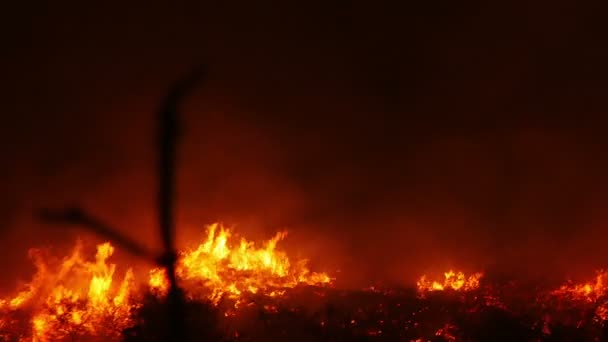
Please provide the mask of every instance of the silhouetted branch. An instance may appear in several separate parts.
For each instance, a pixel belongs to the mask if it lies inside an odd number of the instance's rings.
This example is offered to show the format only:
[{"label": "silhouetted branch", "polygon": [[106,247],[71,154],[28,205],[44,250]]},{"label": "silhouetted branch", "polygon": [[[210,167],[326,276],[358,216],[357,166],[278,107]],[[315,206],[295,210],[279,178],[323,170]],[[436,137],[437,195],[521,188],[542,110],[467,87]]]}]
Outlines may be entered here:
[{"label": "silhouetted branch", "polygon": [[173,215],[175,166],[176,156],[176,147],[179,134],[179,106],[183,100],[193,89],[204,76],[204,69],[199,68],[176,83],[169,92],[164,100],[159,113],[159,145],[160,149],[159,162],[159,190],[158,201],[160,230],[164,248],[164,254],[161,261],[166,269],[170,285],[168,297],[169,311],[169,328],[171,340],[181,341],[186,337],[183,327],[185,319],[184,299],[181,291],[178,287],[175,271],[177,256],[174,244],[174,219]]},{"label": "silhouetted branch", "polygon": [[150,250],[120,233],[119,230],[113,228],[107,224],[78,208],[68,208],[62,210],[44,209],[40,210],[38,214],[39,218],[45,222],[55,224],[65,224],[82,226],[99,235],[114,242],[134,255],[152,260],[159,263],[158,254]]},{"label": "silhouetted branch", "polygon": [[39,217],[46,222],[53,223],[79,225],[86,228],[111,240],[135,255],[153,260],[165,267],[170,285],[168,298],[169,316],[169,340],[181,341],[186,337],[182,327],[185,317],[185,309],[183,295],[177,284],[175,270],[177,255],[174,244],[174,236],[175,232],[173,211],[174,199],[174,186],[176,147],[179,134],[179,121],[178,114],[179,106],[183,100],[203,78],[205,74],[204,68],[200,67],[189,74],[184,78],[175,83],[162,102],[159,113],[159,186],[158,200],[159,224],[164,251],[160,257],[143,246],[123,235],[108,225],[78,208],[70,208],[63,210],[52,210],[46,209],[39,212]]},{"label": "silhouetted branch", "polygon": [[205,73],[203,67],[197,69],[176,83],[171,89],[162,104],[159,114],[160,123],[159,130],[159,143],[160,147],[159,166],[159,179],[160,183],[159,190],[159,215],[162,238],[166,253],[173,250],[174,234],[173,206],[176,146],[179,134],[180,127],[178,114],[179,106],[183,100],[203,78]]}]

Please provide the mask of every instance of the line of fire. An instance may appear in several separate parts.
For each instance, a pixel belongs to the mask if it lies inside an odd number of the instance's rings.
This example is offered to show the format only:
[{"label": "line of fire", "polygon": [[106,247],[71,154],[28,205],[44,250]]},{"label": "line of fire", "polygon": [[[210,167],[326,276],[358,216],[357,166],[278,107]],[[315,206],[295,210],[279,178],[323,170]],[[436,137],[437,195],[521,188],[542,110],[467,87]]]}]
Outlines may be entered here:
[{"label": "line of fire", "polygon": [[[180,252],[175,273],[187,297],[187,331],[198,340],[282,340],[288,338],[299,340],[344,340],[355,339],[423,341],[498,340],[552,340],[553,336],[572,338],[603,336],[605,323],[608,319],[608,272],[599,271],[583,283],[566,282],[556,287],[531,287],[513,281],[501,282],[482,272],[468,273],[452,269],[438,275],[423,275],[409,288],[384,288],[378,285],[356,291],[339,289],[332,285],[335,275],[310,269],[305,259],[293,259],[279,246],[288,233],[280,232],[258,245],[217,222],[208,226],[199,244]],[[31,280],[1,301],[0,337],[5,341],[159,340],[166,317],[162,308],[167,296],[169,285],[165,270],[159,267],[150,268],[144,278],[137,278],[128,266],[119,267],[111,260],[116,247],[109,242],[97,245],[92,258],[81,240],[68,255],[55,256],[34,248],[29,254],[38,270]]]}]

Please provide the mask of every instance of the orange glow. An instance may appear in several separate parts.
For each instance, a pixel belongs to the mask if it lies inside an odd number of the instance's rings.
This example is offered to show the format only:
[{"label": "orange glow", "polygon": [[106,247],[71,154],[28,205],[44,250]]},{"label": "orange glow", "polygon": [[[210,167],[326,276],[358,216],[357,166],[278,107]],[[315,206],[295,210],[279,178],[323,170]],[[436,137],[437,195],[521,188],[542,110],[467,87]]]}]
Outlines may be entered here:
[{"label": "orange glow", "polygon": [[438,329],[435,333],[435,336],[440,336],[441,338],[442,336],[445,341],[456,341],[456,337],[454,335],[454,331],[458,328],[452,324],[445,324],[442,328]]},{"label": "orange glow", "polygon": [[475,273],[467,277],[463,272],[457,272],[450,270],[445,272],[443,281],[430,281],[426,275],[421,276],[417,282],[417,288],[420,293],[449,290],[462,291],[470,291],[479,288],[479,282],[483,274],[481,273]]},{"label": "orange glow", "polygon": [[601,322],[608,321],[608,303],[604,303],[604,304],[598,306],[595,312],[596,318],[597,320]]}]

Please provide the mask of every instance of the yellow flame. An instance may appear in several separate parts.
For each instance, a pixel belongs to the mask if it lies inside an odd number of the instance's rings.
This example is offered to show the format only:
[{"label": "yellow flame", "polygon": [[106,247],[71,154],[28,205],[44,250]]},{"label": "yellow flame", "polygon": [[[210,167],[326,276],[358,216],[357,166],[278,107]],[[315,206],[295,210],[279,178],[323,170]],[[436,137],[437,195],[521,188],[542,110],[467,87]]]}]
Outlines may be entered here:
[{"label": "yellow flame", "polygon": [[[82,252],[84,246],[79,241],[70,255],[58,261],[48,257],[41,250],[31,250],[30,255],[33,260],[37,270],[32,280],[12,297],[0,298],[0,324],[3,332],[9,322],[4,315],[27,305],[32,311],[29,336],[16,340],[53,341],[81,335],[104,339],[115,339],[120,337],[121,331],[134,324],[132,313],[141,303],[132,299],[138,296],[134,274],[130,268],[126,270],[121,280],[116,276],[117,266],[108,262],[116,249],[108,242],[98,245],[94,261],[87,261]],[[327,274],[311,272],[304,259],[292,264],[285,253],[277,249],[278,243],[286,237],[286,233],[280,232],[259,247],[243,238],[234,246],[231,232],[217,223],[208,227],[205,240],[194,249],[180,253],[176,272],[181,283],[191,297],[204,298],[217,302],[225,296],[235,299],[235,308],[243,303],[242,296],[249,294],[266,295],[272,297],[280,296],[285,293],[284,289],[303,284],[325,284],[331,281]],[[149,271],[148,290],[156,296],[165,296],[169,287],[165,269],[155,268]]]},{"label": "yellow flame", "polygon": [[608,294],[608,271],[601,270],[597,272],[595,279],[591,282],[581,283],[577,284],[570,282],[562,286],[558,289],[552,292],[553,295],[560,296],[564,298],[568,298],[574,300],[578,300],[592,302],[605,295]]},{"label": "yellow flame", "polygon": [[[332,281],[327,274],[311,272],[307,266],[306,260],[302,260],[292,265],[286,253],[277,249],[277,244],[287,236],[287,232],[279,232],[260,247],[256,247],[255,243],[242,238],[236,247],[231,242],[232,232],[217,223],[208,227],[206,240],[195,248],[182,254],[177,267],[177,273],[180,279],[201,284],[207,289],[206,298],[216,302],[225,295],[231,298],[237,298],[245,293],[259,293],[275,296],[279,293],[274,288],[290,288],[302,284],[326,284]],[[150,279],[150,286],[156,288],[166,288],[166,280],[157,273],[153,273]],[[194,292],[200,293],[201,289],[197,287]]]},{"label": "yellow flame", "polygon": [[[77,331],[83,331],[92,336],[97,335],[100,330],[117,332],[131,325],[130,310],[136,305],[129,303],[129,297],[133,288],[133,272],[128,270],[115,296],[112,283],[116,268],[115,264],[108,264],[107,260],[115,250],[109,242],[98,245],[95,262],[87,262],[81,255],[82,244],[78,242],[71,255],[55,265],[38,250],[32,250],[30,254],[37,268],[37,273],[25,289],[9,300],[3,300],[12,310],[28,304],[36,309],[31,319],[31,341],[50,341],[63,339]],[[112,322],[113,328],[108,330],[108,322]]]},{"label": "yellow flame", "polygon": [[467,277],[464,272],[457,272],[450,270],[444,273],[444,278],[442,282],[436,281],[430,281],[426,275],[421,276],[417,282],[417,288],[420,293],[435,291],[443,291],[447,289],[458,291],[468,291],[476,289],[479,287],[479,282],[483,274],[481,273],[475,273]]}]

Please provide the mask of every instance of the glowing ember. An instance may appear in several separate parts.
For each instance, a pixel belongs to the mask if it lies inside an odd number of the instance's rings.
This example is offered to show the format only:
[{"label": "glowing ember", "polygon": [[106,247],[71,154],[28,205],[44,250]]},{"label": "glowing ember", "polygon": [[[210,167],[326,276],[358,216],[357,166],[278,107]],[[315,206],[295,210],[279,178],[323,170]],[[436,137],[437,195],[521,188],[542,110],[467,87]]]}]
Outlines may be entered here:
[{"label": "glowing ember", "polygon": [[595,312],[595,316],[597,321],[601,322],[608,321],[608,302],[606,302],[598,306]]},{"label": "glowing ember", "polygon": [[457,329],[454,325],[446,323],[443,327],[439,329],[435,332],[435,336],[439,336],[444,338],[445,341],[456,341],[456,337],[454,335],[454,331]]},{"label": "glowing ember", "polygon": [[560,303],[572,306],[578,306],[583,307],[587,305],[594,307],[594,321],[602,323],[608,320],[608,272],[603,270],[597,271],[595,280],[583,283],[574,283],[570,281],[556,290],[550,292],[550,295],[558,299]]},{"label": "glowing ember", "polygon": [[462,272],[454,272],[452,269],[444,273],[444,280],[441,282],[429,280],[425,274],[417,281],[417,288],[420,293],[435,291],[453,290],[458,291],[470,291],[479,288],[479,281],[483,274],[481,273],[477,273],[467,276]]}]

